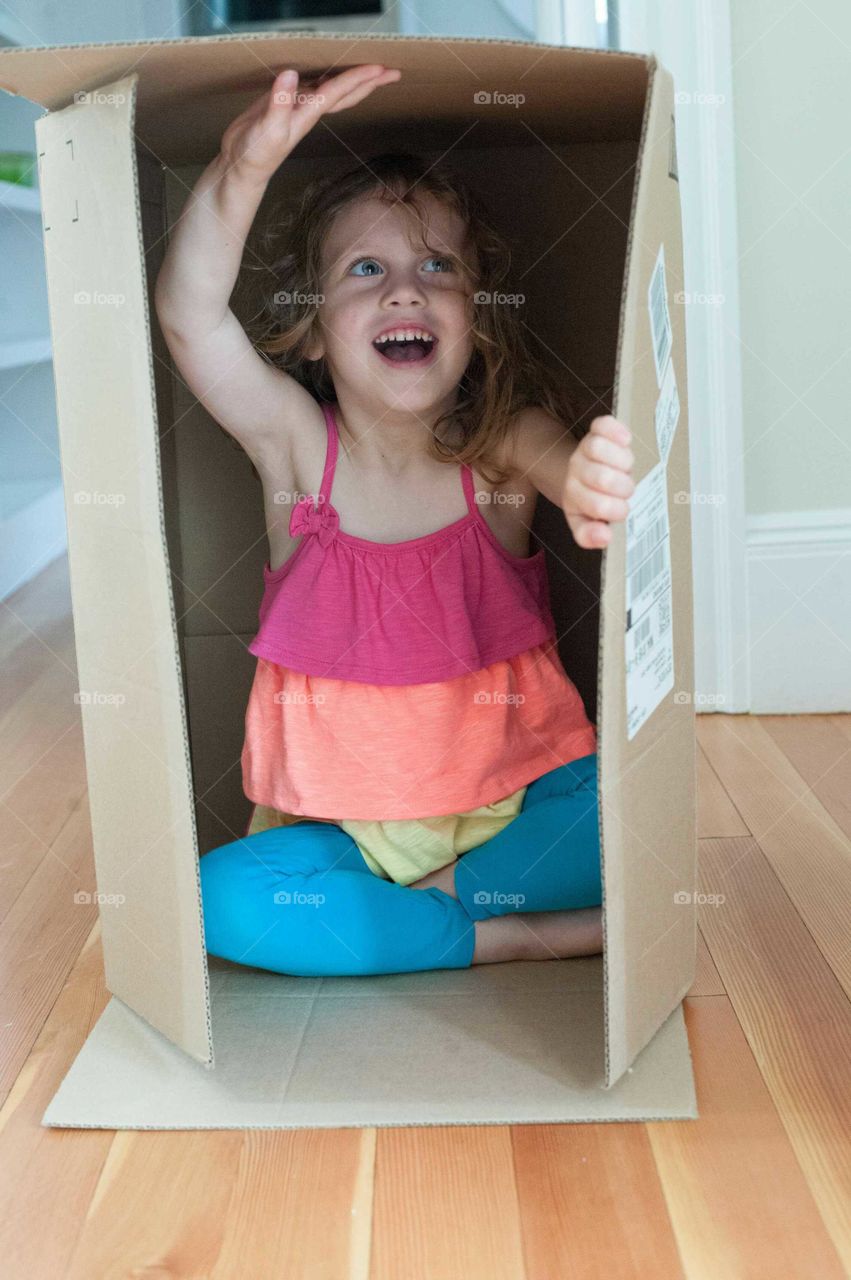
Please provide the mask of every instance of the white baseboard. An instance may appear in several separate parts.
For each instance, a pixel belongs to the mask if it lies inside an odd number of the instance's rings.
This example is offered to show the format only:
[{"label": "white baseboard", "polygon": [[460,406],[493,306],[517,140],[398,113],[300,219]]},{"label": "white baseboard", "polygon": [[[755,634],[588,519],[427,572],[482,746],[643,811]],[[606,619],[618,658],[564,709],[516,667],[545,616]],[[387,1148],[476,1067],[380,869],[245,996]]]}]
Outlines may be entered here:
[{"label": "white baseboard", "polygon": [[851,712],[851,508],[773,513],[747,516],[750,709],[752,714]]}]

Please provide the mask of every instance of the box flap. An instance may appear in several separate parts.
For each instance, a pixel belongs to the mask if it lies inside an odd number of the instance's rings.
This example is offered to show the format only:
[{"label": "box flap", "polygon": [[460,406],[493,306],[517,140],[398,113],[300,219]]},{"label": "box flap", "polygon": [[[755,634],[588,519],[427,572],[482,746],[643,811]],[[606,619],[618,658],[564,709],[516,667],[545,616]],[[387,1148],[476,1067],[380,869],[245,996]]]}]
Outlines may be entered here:
[{"label": "box flap", "polygon": [[[0,50],[0,87],[55,110],[71,104],[75,92],[90,91],[139,70],[136,136],[166,165],[211,159],[229,122],[270,86],[274,75],[289,65],[299,70],[303,89],[319,75],[374,61],[403,69],[402,80],[367,98],[354,114],[336,113],[309,134],[298,148],[299,156],[341,150],[341,137],[357,151],[371,148],[376,127],[393,119],[393,137],[385,135],[388,145],[418,145],[428,135],[427,145],[453,145],[467,128],[475,133],[475,145],[514,140],[528,146],[531,128],[541,139],[594,140],[628,136],[640,114],[648,80],[645,55],[485,39],[446,39],[378,34],[366,37],[257,33],[169,40]],[[509,101],[480,101],[477,94],[524,94],[522,113]],[[517,52],[525,53],[523,73],[517,74]]]},{"label": "box flap", "polygon": [[61,440],[72,602],[107,987],[188,1053],[209,1065],[212,1051],[192,783],[178,641],[164,528],[146,277],[142,247],[133,131],[136,74],[105,87],[101,99],[46,115],[36,122],[52,342]]},{"label": "box flap", "polygon": [[[672,76],[658,64],[653,68],[630,225],[615,383],[614,415],[632,428],[636,487],[627,524],[617,525],[603,559],[600,657],[598,667],[598,731],[606,950],[607,1081],[616,1081],[686,993],[694,979],[696,947],[696,805],[690,492],[684,307],[674,304],[674,294],[683,288],[682,246],[678,184],[670,164],[674,112]],[[671,377],[680,417],[660,413],[671,400]],[[643,529],[635,529],[639,499],[645,514]],[[665,430],[672,420],[676,425],[671,437]],[[633,556],[627,551],[634,533]]]}]

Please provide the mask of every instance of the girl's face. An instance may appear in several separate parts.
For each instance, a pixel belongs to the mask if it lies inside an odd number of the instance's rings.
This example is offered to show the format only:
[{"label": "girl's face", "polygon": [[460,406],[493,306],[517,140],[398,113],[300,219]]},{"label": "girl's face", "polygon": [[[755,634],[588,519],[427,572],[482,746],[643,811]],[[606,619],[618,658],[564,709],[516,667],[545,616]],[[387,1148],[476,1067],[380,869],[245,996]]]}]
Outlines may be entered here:
[{"label": "girl's face", "polygon": [[[425,228],[414,208],[366,196],[352,203],[337,216],[322,248],[322,301],[319,307],[320,338],[310,357],[325,356],[339,397],[341,389],[359,403],[423,416],[447,411],[455,403],[458,386],[472,355],[472,283],[445,252],[454,252],[472,268],[471,258],[465,256],[466,227],[460,216],[430,195],[423,200]],[[381,334],[419,331],[429,334],[433,341],[375,343]],[[430,251],[423,243],[424,235],[437,252]]]}]

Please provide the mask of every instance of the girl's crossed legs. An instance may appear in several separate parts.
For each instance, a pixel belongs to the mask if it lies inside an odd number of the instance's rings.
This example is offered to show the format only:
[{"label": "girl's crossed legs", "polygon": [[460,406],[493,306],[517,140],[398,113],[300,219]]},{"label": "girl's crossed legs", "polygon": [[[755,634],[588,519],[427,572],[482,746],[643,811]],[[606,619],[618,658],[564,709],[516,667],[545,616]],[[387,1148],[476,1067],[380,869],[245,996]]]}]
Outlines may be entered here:
[{"label": "girl's crossed legs", "polygon": [[600,905],[602,897],[597,812],[597,755],[593,754],[562,765],[529,784],[520,814],[492,839],[462,855],[454,864],[456,898],[437,887],[415,889],[374,875],[352,838],[338,826],[309,820],[256,833],[209,851],[200,862],[206,944],[209,953],[245,965],[301,976],[358,975],[469,967],[474,961],[478,922],[512,914],[571,911]]}]

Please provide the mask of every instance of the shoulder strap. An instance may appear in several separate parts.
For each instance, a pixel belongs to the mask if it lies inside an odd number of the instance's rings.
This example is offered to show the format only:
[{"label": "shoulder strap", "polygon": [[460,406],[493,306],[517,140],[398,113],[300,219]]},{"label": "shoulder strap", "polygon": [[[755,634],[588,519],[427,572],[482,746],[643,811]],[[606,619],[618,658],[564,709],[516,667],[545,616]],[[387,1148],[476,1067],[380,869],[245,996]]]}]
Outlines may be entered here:
[{"label": "shoulder strap", "polygon": [[326,454],[323,475],[317,499],[323,499],[326,504],[331,505],[331,492],[338,451],[338,432],[333,403],[324,401],[322,405],[325,418],[327,431],[327,439]]},{"label": "shoulder strap", "polygon": [[471,514],[476,515],[481,515],[478,505],[475,500],[475,485],[472,470],[467,464],[462,464],[462,483],[468,508]]}]

